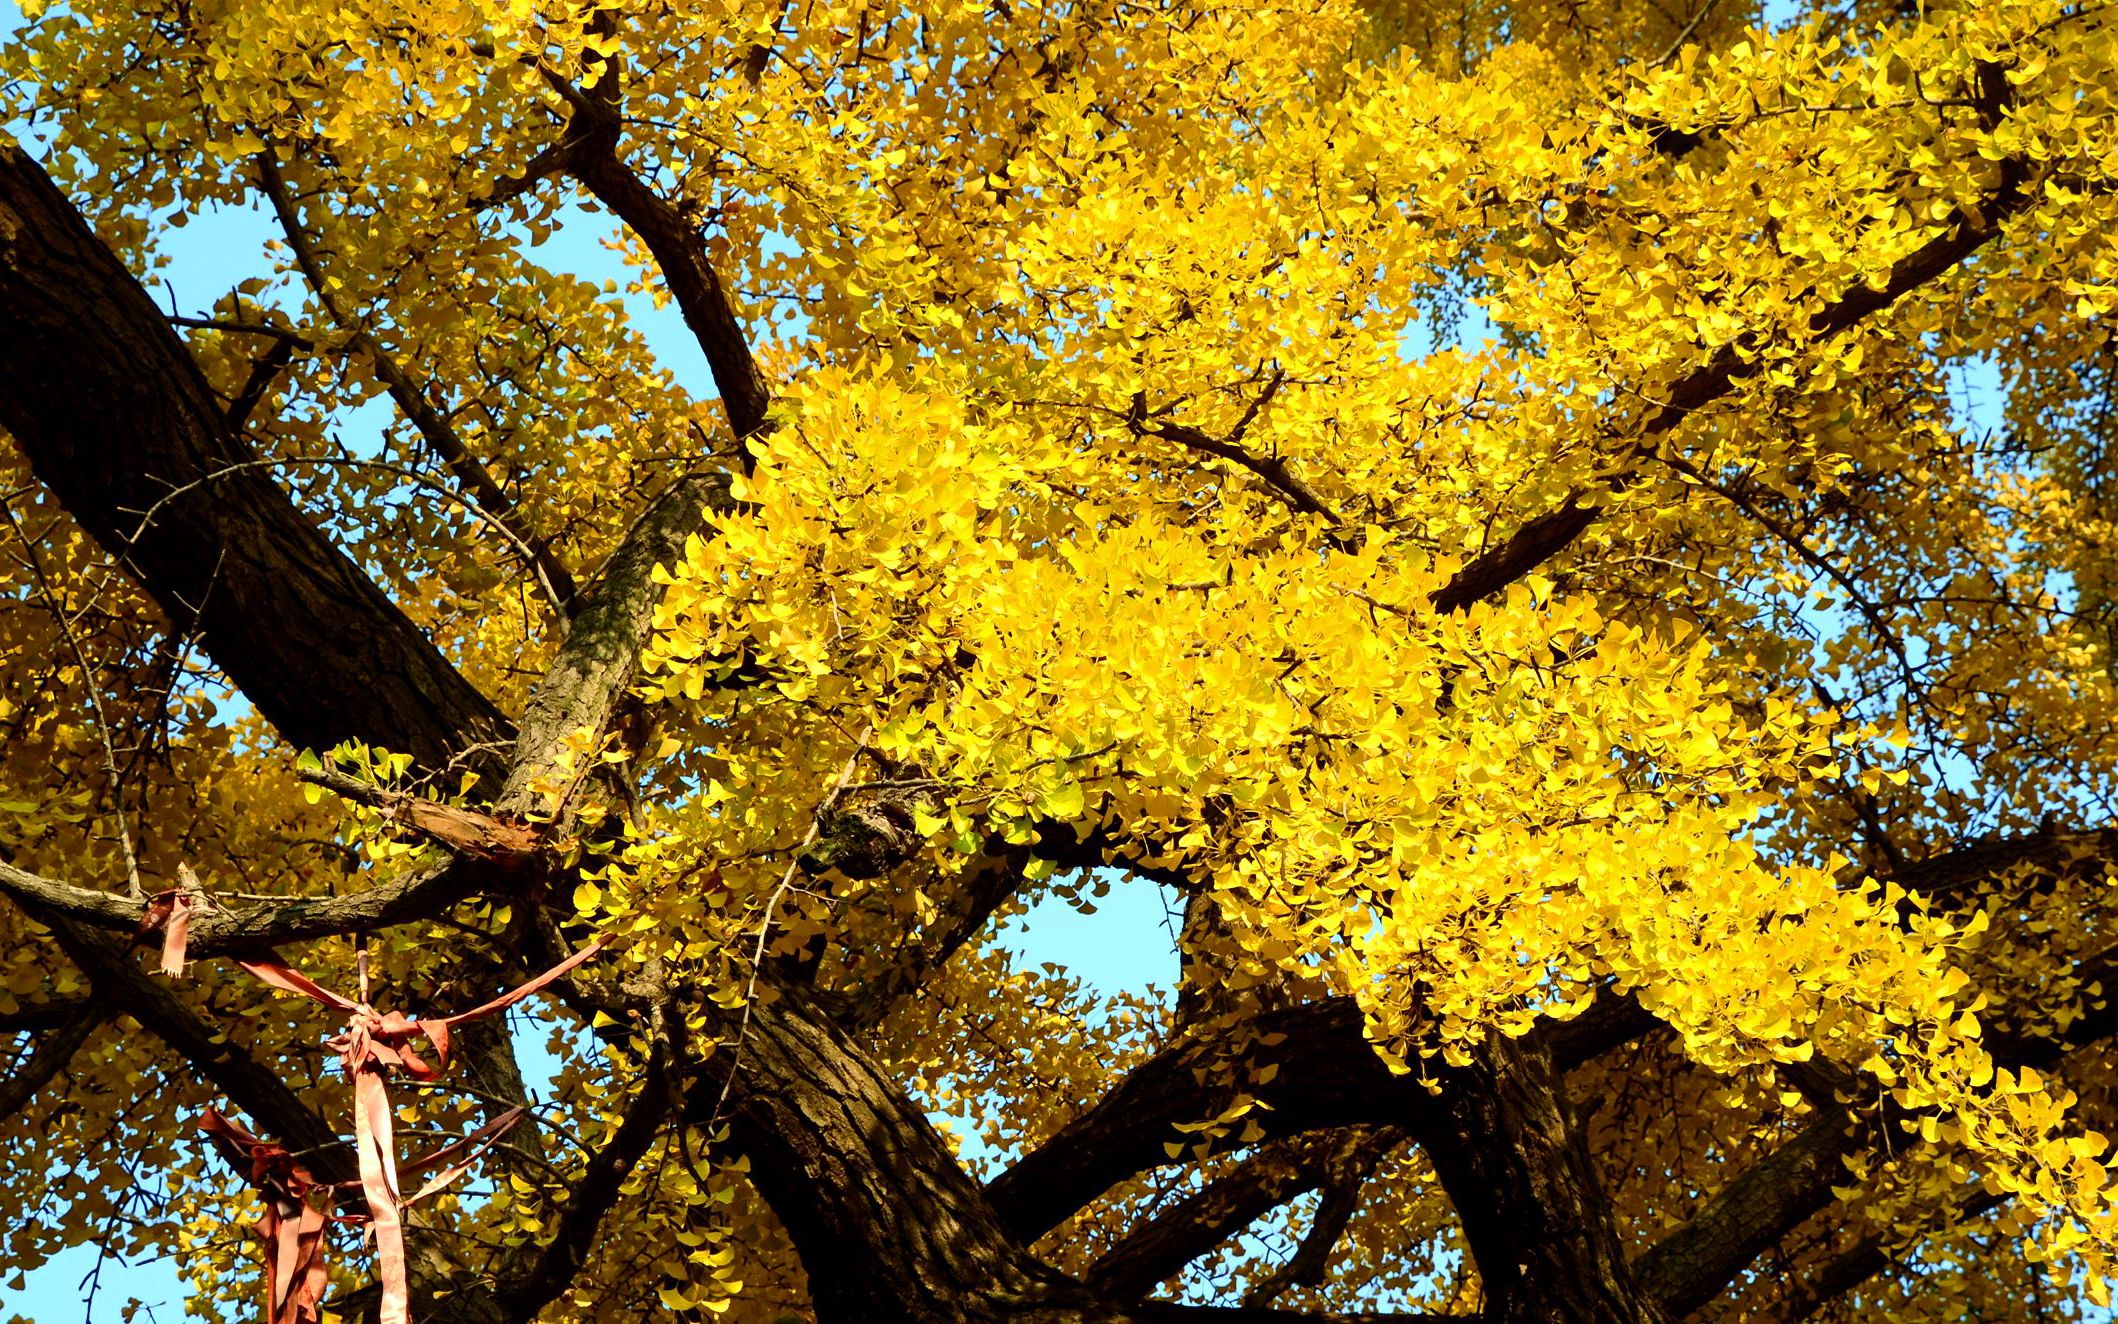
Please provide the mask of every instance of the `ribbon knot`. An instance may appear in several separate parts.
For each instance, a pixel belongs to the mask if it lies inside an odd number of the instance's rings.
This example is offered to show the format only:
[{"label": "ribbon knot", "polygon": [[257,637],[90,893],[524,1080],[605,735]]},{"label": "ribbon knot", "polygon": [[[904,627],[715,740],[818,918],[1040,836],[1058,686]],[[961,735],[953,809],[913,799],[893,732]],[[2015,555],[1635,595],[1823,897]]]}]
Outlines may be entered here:
[{"label": "ribbon knot", "polygon": [[[597,955],[606,943],[600,938],[532,980],[466,1012],[443,1018],[413,1018],[396,1011],[379,1012],[368,1002],[365,954],[359,960],[360,999],[354,1000],[321,986],[274,956],[237,962],[265,983],[345,1014],[346,1028],[325,1043],[337,1055],[354,1091],[355,1146],[367,1212],[362,1218],[374,1238],[380,1283],[379,1324],[411,1324],[401,1210],[459,1177],[492,1142],[527,1111],[519,1107],[496,1118],[469,1136],[404,1168],[407,1173],[446,1161],[462,1149],[472,1150],[407,1199],[401,1196],[386,1078],[397,1073],[421,1083],[437,1079],[448,1063],[453,1027],[489,1017],[542,989]],[[309,1205],[306,1194],[322,1187],[279,1149],[209,1112],[201,1126],[242,1159],[236,1164],[267,1197],[268,1213],[258,1226],[266,1241],[271,1313],[267,1324],[314,1324],[321,1291],[324,1215]],[[431,1046],[434,1059],[430,1064],[414,1046],[423,1039]],[[317,1283],[313,1300],[303,1296],[313,1275]]]},{"label": "ribbon knot", "polygon": [[195,916],[211,914],[218,908],[187,864],[177,865],[178,886],[159,892],[148,898],[136,935],[143,940],[158,930],[164,934],[160,972],[174,976],[182,976],[186,963],[190,923]]}]

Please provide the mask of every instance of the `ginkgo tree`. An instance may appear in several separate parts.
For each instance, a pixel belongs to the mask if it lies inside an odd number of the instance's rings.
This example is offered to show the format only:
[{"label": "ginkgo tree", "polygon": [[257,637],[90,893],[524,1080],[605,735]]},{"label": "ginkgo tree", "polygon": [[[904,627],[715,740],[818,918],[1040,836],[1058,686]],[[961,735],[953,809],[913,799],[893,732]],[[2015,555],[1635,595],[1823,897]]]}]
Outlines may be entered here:
[{"label": "ginkgo tree", "polygon": [[[32,145],[0,144],[0,1031],[0,1273],[85,1243],[177,1260],[199,1319],[328,1320],[1301,1321],[2049,1320],[2093,1315],[2118,1271],[2110,1045],[2118,1030],[2118,330],[2118,33],[2095,0],[1847,1],[1772,20],[1734,0],[1213,5],[1191,0],[456,0],[70,0],[33,8],[0,53],[6,110]],[[1116,871],[1181,900],[1180,981],[1167,998],[1106,995],[1000,940],[1031,905],[1091,901]],[[585,206],[606,217],[642,292],[679,310],[711,380],[658,364],[617,293],[541,263],[538,244]],[[268,217],[277,237],[209,306],[165,307],[147,292],[173,227],[233,207]],[[415,1153],[454,1183],[407,1208]],[[2001,385],[1993,410],[1959,407],[1967,375]],[[528,985],[541,1021],[489,1014]]]}]

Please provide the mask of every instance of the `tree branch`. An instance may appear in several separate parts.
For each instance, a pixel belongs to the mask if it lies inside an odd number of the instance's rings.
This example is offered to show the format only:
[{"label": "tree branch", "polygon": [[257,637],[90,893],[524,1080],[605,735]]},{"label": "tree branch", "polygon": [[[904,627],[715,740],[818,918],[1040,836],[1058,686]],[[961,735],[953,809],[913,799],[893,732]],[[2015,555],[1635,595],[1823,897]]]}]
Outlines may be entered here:
[{"label": "tree branch", "polygon": [[527,1271],[501,1294],[505,1317],[519,1324],[528,1324],[547,1305],[562,1295],[586,1262],[604,1218],[616,1207],[624,1182],[653,1143],[669,1111],[671,1096],[666,1069],[658,1053],[650,1062],[639,1089],[611,1138],[593,1154],[579,1178],[572,1183],[566,1204],[556,1220],[553,1237]]},{"label": "tree branch", "polygon": [[1844,1110],[1833,1106],[1788,1142],[1734,1178],[1688,1222],[1664,1237],[1633,1263],[1634,1277],[1672,1319],[1682,1318],[1719,1295],[1760,1252],[1833,1201],[1832,1187],[1845,1181],[1844,1159],[1862,1145],[1864,1133]]},{"label": "tree branch", "polygon": [[640,653],[652,629],[654,611],[664,592],[651,573],[658,566],[680,561],[686,536],[702,528],[708,512],[733,509],[726,474],[694,474],[678,478],[651,501],[607,561],[591,594],[580,602],[563,644],[533,691],[522,720],[508,775],[497,801],[500,812],[518,814],[539,808],[539,784],[553,775],[567,756],[570,741],[585,732],[592,743],[606,731],[636,675]]},{"label": "tree branch", "polygon": [[1025,879],[1024,871],[1035,856],[1034,849],[989,842],[987,850],[963,868],[941,901],[942,913],[885,954],[887,965],[853,988],[838,1021],[855,1032],[869,1030],[921,987],[983,928],[994,912],[1020,889]]},{"label": "tree branch", "polygon": [[1329,1175],[1334,1157],[1351,1144],[1379,1156],[1408,1138],[1394,1128],[1358,1128],[1345,1133],[1296,1137],[1266,1143],[1217,1179],[1132,1229],[1085,1272],[1085,1281],[1115,1302],[1133,1303],[1196,1259],[1272,1210],[1322,1185]]},{"label": "tree branch", "polygon": [[515,541],[533,552],[532,566],[547,597],[561,614],[570,614],[577,587],[570,572],[553,551],[548,540],[522,524],[520,511],[429,400],[427,391],[336,298],[286,181],[269,149],[257,157],[258,177],[298,263],[320,305],[373,367],[400,410],[481,510],[513,534]]},{"label": "tree branch", "polygon": [[[1413,1076],[1393,1074],[1368,1043],[1360,1010],[1349,996],[1267,1011],[1216,1032],[1218,1037],[1183,1034],[1104,1093],[1103,1097],[986,1186],[996,1213],[1027,1243],[1036,1240],[1121,1181],[1172,1161],[1164,1144],[1197,1140],[1174,1127],[1217,1116],[1242,1094],[1264,1105],[1252,1115],[1269,1138],[1364,1124],[1404,1126],[1416,1136],[1435,1120],[1436,1098]],[[1572,1020],[1547,1022],[1531,1033],[1562,1071],[1644,1033],[1656,1022],[1629,999],[1606,998]]]},{"label": "tree branch", "polygon": [[[1624,465],[1606,481],[1605,495],[1575,492],[1554,509],[1528,521],[1501,543],[1467,562],[1430,600],[1438,612],[1455,613],[1493,596],[1568,547],[1601,516],[1603,503],[1638,481],[1634,461],[1651,453],[1657,438],[1672,431],[1698,411],[1730,394],[1737,385],[1757,375],[1765,363],[1757,343],[1747,343],[1741,352],[1733,343],[1721,346],[1705,362],[1678,376],[1665,390],[1659,404],[1634,428],[1623,454]],[[2027,169],[2019,159],[2003,161],[1999,186],[1976,206],[1958,207],[1940,233],[1894,265],[1880,286],[1856,285],[1808,318],[1807,331],[1817,341],[1829,339],[1951,269],[1997,237],[2003,224],[2035,202],[2036,190],[2026,188]]]},{"label": "tree branch", "polygon": [[[453,861],[394,882],[339,896],[279,900],[222,908],[193,923],[188,946],[193,957],[249,952],[290,942],[370,932],[397,924],[432,918],[490,881],[470,865]],[[0,891],[40,916],[59,916],[82,928],[110,933],[137,934],[148,909],[145,901],[52,880],[0,863]]]},{"label": "tree branch", "polygon": [[1267,1306],[1293,1286],[1317,1287],[1325,1281],[1336,1245],[1359,1207],[1362,1190],[1377,1163],[1402,1137],[1385,1128],[1379,1141],[1374,1133],[1349,1135],[1328,1148],[1322,1162],[1322,1196],[1310,1225],[1294,1255],[1245,1295],[1243,1305],[1255,1307]]},{"label": "tree branch", "polygon": [[0,146],[0,421],[57,499],[161,606],[181,631],[195,630],[204,651],[291,744],[321,750],[354,738],[413,755],[425,767],[493,767],[492,744],[512,734],[497,709],[450,666],[400,610],[259,470],[234,473],[142,519],[167,494],[258,458],[228,430],[222,408],[164,315],[26,154],[9,142]]},{"label": "tree branch", "polygon": [[[1802,1324],[1835,1300],[1884,1272],[1896,1261],[1880,1238],[1870,1234],[1828,1262],[1798,1285],[1776,1312],[1781,1324]],[[1960,1206],[1951,1222],[1960,1223],[1971,1221],[2007,1202],[2010,1197],[1981,1191]]]},{"label": "tree branch", "polygon": [[108,1017],[100,1008],[77,1006],[70,1014],[37,1032],[27,1058],[20,1059],[14,1070],[0,1080],[0,1117],[11,1116],[29,1104],[49,1081],[61,1071]]},{"label": "tree branch", "polygon": [[[560,143],[540,151],[521,176],[497,187],[487,205],[525,193],[541,178],[563,172],[584,186],[647,246],[707,360],[746,469],[750,461],[741,443],[769,426],[770,389],[758,366],[734,303],[710,259],[701,235],[682,212],[645,184],[623,160],[620,149],[623,72],[614,57],[596,57],[598,76],[593,94],[578,87],[547,65],[538,64],[545,81],[567,102],[572,112]],[[613,35],[615,20],[599,14],[595,20],[603,36]]]}]

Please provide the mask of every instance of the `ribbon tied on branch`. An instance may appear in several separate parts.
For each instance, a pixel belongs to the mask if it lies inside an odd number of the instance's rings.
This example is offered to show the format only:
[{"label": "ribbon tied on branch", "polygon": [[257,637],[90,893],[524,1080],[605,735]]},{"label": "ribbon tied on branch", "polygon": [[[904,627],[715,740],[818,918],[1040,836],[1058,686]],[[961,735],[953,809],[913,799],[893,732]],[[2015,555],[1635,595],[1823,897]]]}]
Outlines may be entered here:
[{"label": "ribbon tied on branch", "polygon": [[[448,1064],[453,1028],[498,1014],[597,956],[607,943],[601,936],[559,964],[523,984],[468,1011],[447,1017],[413,1018],[396,1011],[379,1012],[368,1002],[365,952],[359,959],[360,998],[355,1000],[321,986],[273,955],[237,962],[266,983],[347,1015],[346,1028],[325,1044],[337,1053],[354,1091],[354,1132],[365,1214],[338,1220],[364,1223],[374,1239],[380,1285],[379,1324],[410,1324],[410,1298],[401,1211],[456,1180],[527,1111],[521,1106],[493,1118],[476,1131],[399,1169],[395,1156],[392,1112],[385,1083],[393,1072],[421,1082],[436,1080]],[[309,1202],[312,1191],[328,1196],[336,1187],[318,1182],[284,1148],[255,1136],[209,1109],[200,1125],[266,1200],[266,1211],[257,1225],[265,1244],[270,1324],[314,1324],[325,1283],[323,1233],[328,1216]],[[400,1194],[399,1177],[437,1167],[441,1170],[408,1199]],[[415,1046],[425,1039],[432,1061]]]}]

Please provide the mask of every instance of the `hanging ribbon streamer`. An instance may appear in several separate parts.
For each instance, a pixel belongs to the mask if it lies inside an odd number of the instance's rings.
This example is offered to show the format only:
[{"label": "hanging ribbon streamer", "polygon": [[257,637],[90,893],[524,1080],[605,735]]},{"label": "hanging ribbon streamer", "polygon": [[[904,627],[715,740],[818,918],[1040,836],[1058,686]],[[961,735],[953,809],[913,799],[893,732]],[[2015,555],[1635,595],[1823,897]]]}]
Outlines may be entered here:
[{"label": "hanging ribbon streamer", "polygon": [[[453,1028],[492,1016],[546,987],[597,955],[606,943],[600,937],[564,961],[526,983],[467,1012],[441,1018],[409,1018],[396,1011],[378,1013],[367,1001],[365,953],[360,960],[361,999],[350,999],[320,985],[276,958],[239,960],[239,964],[273,987],[305,997],[348,1016],[347,1028],[325,1044],[337,1053],[354,1090],[355,1141],[361,1184],[368,1208],[365,1220],[375,1240],[380,1285],[379,1324],[410,1324],[409,1283],[405,1258],[401,1212],[410,1202],[400,1195],[392,1116],[385,1081],[394,1072],[422,1082],[435,1080],[447,1066]],[[461,1175],[492,1140],[489,1136],[483,1145],[420,1190],[415,1201]],[[307,1316],[274,1314],[268,1324],[310,1324]],[[456,1147],[451,1146],[404,1169],[408,1172],[431,1165]],[[435,1061],[428,1063],[413,1047],[422,1038],[431,1046]],[[502,1119],[497,1119],[457,1144],[467,1146]],[[275,1274],[290,1271],[281,1259],[273,1262]]]},{"label": "hanging ribbon streamer", "polygon": [[194,916],[210,914],[217,908],[188,865],[178,864],[178,887],[157,893],[149,899],[138,929],[139,938],[144,939],[159,929],[164,936],[159,971],[165,974],[181,977],[185,969],[190,925]]},{"label": "hanging ribbon streamer", "polygon": [[329,1216],[309,1201],[312,1191],[329,1197],[331,1187],[318,1181],[281,1146],[257,1136],[210,1108],[198,1124],[235,1168],[264,1198],[264,1210],[254,1226],[263,1243],[267,1297],[267,1324],[319,1324],[321,1299],[328,1283],[324,1231]]},{"label": "hanging ribbon streamer", "polygon": [[[325,1229],[328,1222],[360,1224],[370,1221],[363,1215],[333,1215],[309,1202],[313,1192],[330,1201],[340,1185],[320,1182],[283,1147],[259,1137],[210,1108],[198,1123],[237,1171],[265,1197],[265,1208],[255,1226],[264,1248],[268,1324],[320,1324],[320,1303],[328,1282]],[[403,1166],[401,1173],[409,1175],[437,1167],[442,1169],[402,1203],[406,1208],[436,1193],[465,1175],[481,1156],[529,1111],[519,1106],[498,1115],[465,1136]]]}]

